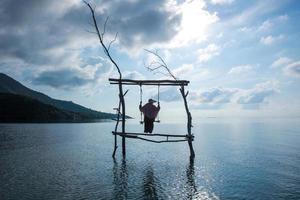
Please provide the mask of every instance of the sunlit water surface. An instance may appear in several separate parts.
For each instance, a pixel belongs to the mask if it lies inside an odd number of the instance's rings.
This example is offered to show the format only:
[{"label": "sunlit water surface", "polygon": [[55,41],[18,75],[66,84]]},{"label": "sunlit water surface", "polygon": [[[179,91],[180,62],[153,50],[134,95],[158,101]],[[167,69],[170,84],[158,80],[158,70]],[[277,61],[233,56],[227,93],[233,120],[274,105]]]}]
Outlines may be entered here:
[{"label": "sunlit water surface", "polygon": [[[115,161],[111,156],[113,148],[113,137],[111,133],[115,123],[55,124],[0,124],[0,200],[13,199],[300,199],[300,126],[299,119],[278,119],[242,120],[204,119],[195,122],[193,132],[195,136],[194,144],[196,155],[194,162],[190,162],[187,143],[156,144],[132,139],[127,140],[127,158],[122,160],[119,147]],[[160,124],[155,127],[156,132],[179,134],[185,134],[185,125],[171,124]],[[127,129],[132,131],[142,131],[142,126],[131,123]]]}]

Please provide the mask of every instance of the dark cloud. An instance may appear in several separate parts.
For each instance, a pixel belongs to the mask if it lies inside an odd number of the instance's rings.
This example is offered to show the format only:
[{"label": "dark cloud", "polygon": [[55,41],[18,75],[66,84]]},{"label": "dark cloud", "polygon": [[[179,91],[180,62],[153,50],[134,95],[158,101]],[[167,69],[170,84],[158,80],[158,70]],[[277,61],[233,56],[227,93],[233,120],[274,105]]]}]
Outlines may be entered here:
[{"label": "dark cloud", "polygon": [[121,43],[128,47],[131,47],[135,45],[146,44],[151,44],[151,43],[168,41],[176,35],[181,19],[181,15],[176,14],[167,8],[165,0],[155,0],[151,1],[145,0],[140,1],[117,1],[120,3],[108,5],[110,9],[109,11],[113,19],[114,23],[111,24],[116,25],[117,31],[120,32],[120,39]]},{"label": "dark cloud", "polygon": [[79,71],[75,70],[65,69],[61,69],[63,70],[51,71],[47,71],[43,72],[40,74],[32,81],[34,84],[51,86],[51,87],[58,88],[69,88],[81,86],[85,85],[93,81],[93,79],[85,78],[81,75]]},{"label": "dark cloud", "polygon": [[[44,85],[49,86],[55,88],[70,89],[74,89],[78,87],[85,86],[89,84],[94,84],[105,77],[105,81],[112,71],[112,65],[104,60],[100,58],[91,58],[92,62],[79,68],[66,68],[55,70],[46,70],[39,73],[33,77],[31,77],[32,83],[38,85]],[[94,62],[97,64],[92,64]]]},{"label": "dark cloud", "polygon": [[[0,4],[0,24],[1,28],[0,35],[0,58],[12,57],[21,59],[30,64],[39,65],[59,65],[74,57],[75,51],[70,50],[73,48],[81,49],[92,44],[87,41],[92,39],[96,43],[97,37],[86,32],[87,29],[92,30],[94,28],[87,23],[90,21],[90,14],[88,8],[82,3],[77,4],[70,0],[63,1],[53,0],[28,0],[24,1],[14,0],[2,0]],[[134,48],[149,44],[170,40],[176,34],[180,19],[180,15],[170,11],[165,5],[167,1],[161,0],[145,1],[102,1],[96,6],[97,10],[97,18],[101,27],[106,17],[110,16],[109,26],[107,28],[107,36],[119,31],[119,41],[122,46],[126,48]],[[59,52],[58,49],[65,49]]]}]

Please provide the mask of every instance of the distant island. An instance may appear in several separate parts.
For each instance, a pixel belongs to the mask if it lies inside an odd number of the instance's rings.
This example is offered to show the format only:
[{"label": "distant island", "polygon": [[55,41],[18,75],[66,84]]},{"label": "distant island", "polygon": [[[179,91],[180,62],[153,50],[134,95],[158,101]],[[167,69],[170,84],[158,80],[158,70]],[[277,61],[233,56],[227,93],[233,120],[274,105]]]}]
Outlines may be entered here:
[{"label": "distant island", "polygon": [[44,94],[30,89],[20,83],[7,75],[0,72],[0,122],[7,122],[11,123],[14,122],[35,122],[39,123],[46,122],[90,122],[95,121],[108,120],[116,118],[116,114],[101,112],[90,109],[70,101],[65,101],[52,98]]}]

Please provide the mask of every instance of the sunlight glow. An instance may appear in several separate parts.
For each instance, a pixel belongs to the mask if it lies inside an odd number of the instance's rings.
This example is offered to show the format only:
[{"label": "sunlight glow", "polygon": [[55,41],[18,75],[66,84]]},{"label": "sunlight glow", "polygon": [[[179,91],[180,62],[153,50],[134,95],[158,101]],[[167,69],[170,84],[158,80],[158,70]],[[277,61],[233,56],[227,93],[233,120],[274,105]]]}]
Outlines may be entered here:
[{"label": "sunlight glow", "polygon": [[206,40],[208,27],[212,24],[218,21],[219,19],[216,12],[215,13],[211,13],[206,10],[205,11],[206,4],[204,1],[200,0],[196,1],[188,1],[184,2],[181,6],[182,18],[179,34],[174,38],[172,45],[175,46],[180,46],[185,45],[189,43],[194,42],[198,43],[202,41]]}]

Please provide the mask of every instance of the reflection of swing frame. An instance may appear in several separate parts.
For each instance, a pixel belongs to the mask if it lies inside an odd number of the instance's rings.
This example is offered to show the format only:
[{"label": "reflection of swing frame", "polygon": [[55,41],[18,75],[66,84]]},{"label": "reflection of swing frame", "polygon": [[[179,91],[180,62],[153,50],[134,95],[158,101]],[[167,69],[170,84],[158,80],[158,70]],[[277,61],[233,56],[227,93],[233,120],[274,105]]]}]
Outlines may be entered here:
[{"label": "reflection of swing frame", "polygon": [[[117,136],[121,136],[123,138],[127,138],[140,139],[146,141],[157,143],[176,142],[183,142],[187,141],[189,145],[190,151],[190,157],[193,158],[195,157],[192,141],[194,140],[194,136],[191,132],[192,124],[192,118],[188,108],[187,102],[186,98],[189,92],[185,92],[185,88],[190,82],[186,80],[141,80],[123,79],[119,79],[109,78],[110,84],[116,84],[122,87],[125,85],[135,85],[140,86],[140,98],[142,94],[141,89],[142,85],[154,86],[158,86],[158,94],[159,92],[159,86],[179,86],[182,97],[183,97],[185,109],[187,114],[187,134],[183,135],[163,134],[155,134],[135,133],[123,131],[118,133],[118,126],[120,121],[125,128],[125,121],[120,119],[119,115],[126,116],[126,113],[118,112],[118,119],[115,127],[115,131],[112,131],[113,135]],[[162,140],[156,140],[147,138],[148,136],[153,137],[166,137]],[[114,153],[117,147],[115,142]],[[126,148],[121,148],[124,149]],[[124,156],[124,151],[123,154]]]}]

